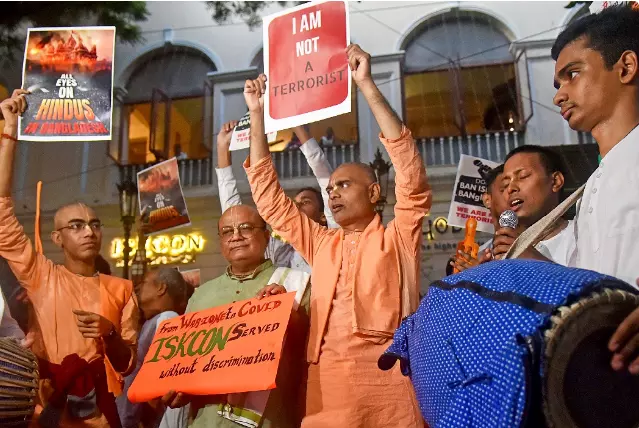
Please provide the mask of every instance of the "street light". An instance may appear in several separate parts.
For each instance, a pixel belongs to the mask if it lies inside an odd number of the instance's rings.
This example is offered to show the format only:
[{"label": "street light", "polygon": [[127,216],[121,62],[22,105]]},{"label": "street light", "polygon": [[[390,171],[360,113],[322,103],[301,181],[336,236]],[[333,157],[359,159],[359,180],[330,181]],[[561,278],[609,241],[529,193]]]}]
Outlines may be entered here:
[{"label": "street light", "polygon": [[129,261],[129,257],[131,250],[129,242],[132,226],[134,224],[136,216],[137,200],[137,189],[135,184],[130,179],[126,179],[121,183],[117,185],[119,194],[120,212],[121,218],[124,228],[124,251],[123,260],[124,264],[123,269],[123,277],[128,279]]},{"label": "street light", "polygon": [[380,186],[380,197],[375,208],[376,212],[383,218],[383,211],[387,202],[389,171],[392,165],[391,163],[385,161],[379,148],[377,148],[373,162],[370,163],[371,168],[374,170],[378,183]]}]

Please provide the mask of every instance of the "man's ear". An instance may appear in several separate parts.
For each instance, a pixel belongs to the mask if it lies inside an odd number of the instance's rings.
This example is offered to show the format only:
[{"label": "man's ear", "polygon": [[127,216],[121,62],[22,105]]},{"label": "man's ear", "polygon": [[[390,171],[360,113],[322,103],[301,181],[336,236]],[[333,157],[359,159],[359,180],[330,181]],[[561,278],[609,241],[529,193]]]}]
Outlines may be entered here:
[{"label": "man's ear", "polygon": [[59,231],[55,231],[55,230],[51,232],[51,239],[56,246],[60,248],[63,248],[61,232]]},{"label": "man's ear", "polygon": [[556,193],[560,192],[563,187],[564,187],[565,181],[564,175],[560,172],[558,171],[553,173],[552,178],[553,181],[552,190],[555,194]]},{"label": "man's ear", "polygon": [[482,194],[482,201],[484,206],[489,210],[491,209],[492,202],[492,198],[490,194],[486,192]]},{"label": "man's ear", "polygon": [[637,53],[631,50],[627,50],[622,53],[617,63],[620,69],[619,76],[621,83],[626,84],[631,84],[639,76],[639,72],[638,68],[639,66]]},{"label": "man's ear", "polygon": [[381,195],[381,188],[379,184],[377,183],[372,183],[369,187],[369,199],[372,204],[376,204],[380,199]]},{"label": "man's ear", "polygon": [[161,296],[167,293],[168,292],[168,288],[166,284],[164,283],[155,283],[156,287],[158,296]]}]

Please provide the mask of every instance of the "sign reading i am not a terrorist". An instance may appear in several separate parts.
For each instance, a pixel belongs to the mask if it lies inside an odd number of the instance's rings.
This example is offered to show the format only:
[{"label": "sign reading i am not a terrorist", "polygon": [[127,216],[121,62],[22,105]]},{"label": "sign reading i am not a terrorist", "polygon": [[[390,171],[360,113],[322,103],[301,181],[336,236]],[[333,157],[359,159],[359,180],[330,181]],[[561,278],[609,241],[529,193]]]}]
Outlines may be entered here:
[{"label": "sign reading i am not a terrorist", "polygon": [[158,327],[142,366],[128,392],[130,402],[145,402],[161,396],[172,390],[193,395],[213,395],[268,390],[277,387],[275,382],[286,331],[293,306],[295,293],[291,292],[259,300],[251,299],[217,307],[167,320]]},{"label": "sign reading i am not a terrorist", "polygon": [[350,40],[347,3],[342,0],[329,0],[309,3],[263,18],[264,54],[264,69],[268,79],[265,100],[265,131],[269,133],[314,122],[351,112],[351,73],[345,50]]}]

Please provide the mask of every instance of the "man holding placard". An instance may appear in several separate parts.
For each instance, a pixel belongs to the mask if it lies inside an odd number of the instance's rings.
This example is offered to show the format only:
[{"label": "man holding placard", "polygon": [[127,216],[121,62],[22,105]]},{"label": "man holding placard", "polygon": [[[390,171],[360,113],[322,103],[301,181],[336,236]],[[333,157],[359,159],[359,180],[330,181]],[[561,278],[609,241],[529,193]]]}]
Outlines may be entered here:
[{"label": "man holding placard", "polygon": [[[34,309],[34,324],[29,326],[38,333],[32,351],[39,357],[40,393],[37,400],[36,417],[41,426],[120,427],[114,396],[120,395],[122,388],[122,376],[133,369],[136,359],[138,311],[130,281],[97,273],[95,261],[99,254],[102,235],[102,224],[92,209],[80,203],[71,204],[59,209],[54,216],[55,229],[51,235],[53,242],[64,252],[64,265],[57,265],[35,250],[15,215],[11,193],[14,159],[17,143],[18,116],[26,110],[28,91],[16,90],[11,97],[0,104],[5,123],[0,146],[0,255],[7,260],[11,269],[27,292]],[[41,243],[36,235],[36,248],[41,248]]]},{"label": "man holding placard", "polygon": [[287,268],[276,268],[270,260],[265,259],[264,254],[270,236],[265,223],[254,208],[246,205],[230,207],[221,217],[218,226],[222,254],[229,263],[225,274],[199,286],[189,301],[186,313],[192,313],[260,296],[269,295],[274,288],[284,291],[295,291],[298,310],[292,314],[286,334],[286,340],[276,379],[277,388],[273,390],[210,396],[188,396],[182,393],[169,392],[163,398],[163,402],[174,409],[191,402],[192,427],[236,428],[238,423],[244,426],[268,428],[291,428],[299,426],[301,393],[299,387],[303,372],[303,352],[308,322],[308,303],[310,298],[307,287],[309,280],[308,274]]},{"label": "man holding placard", "polygon": [[403,317],[415,310],[419,301],[419,266],[423,219],[431,204],[431,194],[424,166],[411,134],[388,104],[371,77],[370,56],[357,45],[350,45],[346,51],[353,78],[370,107],[381,130],[380,139],[387,150],[396,170],[396,193],[395,218],[385,228],[375,210],[381,191],[374,172],[367,164],[353,163],[342,165],[333,172],[328,186],[329,206],[340,229],[329,229],[309,220],[285,194],[279,183],[265,137],[264,118],[264,95],[267,91],[265,75],[245,83],[245,98],[251,114],[251,135],[250,158],[245,164],[254,199],[262,217],[301,253],[312,267],[311,324],[307,353],[309,367],[305,413],[302,428],[339,427],[401,427],[405,428],[422,427],[423,423],[411,385],[398,369],[387,372],[380,371],[376,362]]}]

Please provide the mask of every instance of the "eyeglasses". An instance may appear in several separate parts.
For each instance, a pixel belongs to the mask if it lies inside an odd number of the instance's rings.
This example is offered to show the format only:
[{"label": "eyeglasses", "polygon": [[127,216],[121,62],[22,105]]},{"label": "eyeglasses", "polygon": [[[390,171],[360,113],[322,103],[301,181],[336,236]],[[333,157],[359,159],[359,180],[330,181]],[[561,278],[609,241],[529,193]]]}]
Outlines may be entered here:
[{"label": "eyeglasses", "polygon": [[265,230],[265,226],[254,226],[247,223],[243,223],[236,227],[223,227],[218,233],[222,240],[230,240],[234,234],[236,229],[240,235],[244,238],[248,238],[254,235],[256,230]]},{"label": "eyeglasses", "polygon": [[77,221],[75,222],[71,222],[67,226],[57,229],[57,231],[61,231],[67,229],[75,233],[78,233],[82,231],[88,226],[93,232],[101,232],[103,225],[98,221],[92,221],[88,223],[83,221]]}]

